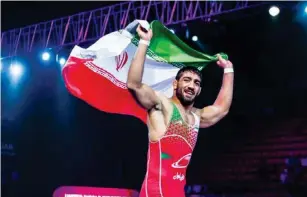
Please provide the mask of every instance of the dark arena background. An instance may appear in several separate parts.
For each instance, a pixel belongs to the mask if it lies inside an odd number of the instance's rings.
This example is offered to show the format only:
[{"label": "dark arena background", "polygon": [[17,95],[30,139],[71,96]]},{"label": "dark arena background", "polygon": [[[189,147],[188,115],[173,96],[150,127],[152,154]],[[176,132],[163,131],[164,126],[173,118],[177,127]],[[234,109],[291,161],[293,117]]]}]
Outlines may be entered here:
[{"label": "dark arena background", "polygon": [[[135,19],[160,20],[188,45],[207,54],[215,54],[222,51],[228,54],[235,67],[235,85],[233,102],[229,115],[215,126],[200,131],[198,140],[187,174],[186,195],[190,197],[212,196],[217,197],[268,197],[307,196],[307,15],[307,4],[303,2],[250,2],[244,1],[222,2],[218,1],[138,2],[1,2],[1,155],[1,197],[18,197],[22,196],[41,197],[52,196],[55,190],[62,186],[130,189],[139,192],[145,174],[148,143],[147,128],[141,121],[133,117],[106,113],[99,111],[73,96],[66,90],[61,73],[61,64],[59,57],[67,58],[74,45],[88,46],[103,35],[122,28],[122,17],[127,16],[127,24]],[[213,64],[203,70],[204,80],[202,95],[197,99],[196,106],[212,105],[221,85],[222,74],[219,68]],[[77,41],[75,35],[81,32],[78,23],[88,25],[87,35]],[[44,50],[48,50],[50,57],[49,61],[43,61],[41,55]],[[137,13],[149,9],[146,18]],[[109,14],[89,14],[94,10],[103,13],[109,10]],[[171,20],[168,16],[175,10]],[[12,64],[18,61],[19,67]],[[108,17],[108,23],[103,22]]]}]

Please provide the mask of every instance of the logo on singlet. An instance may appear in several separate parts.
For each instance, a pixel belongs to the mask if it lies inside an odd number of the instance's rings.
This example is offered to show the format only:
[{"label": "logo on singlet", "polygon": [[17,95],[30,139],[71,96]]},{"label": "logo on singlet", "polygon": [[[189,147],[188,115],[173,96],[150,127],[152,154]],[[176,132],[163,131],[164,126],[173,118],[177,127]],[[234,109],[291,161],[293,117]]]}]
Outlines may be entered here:
[{"label": "logo on singlet", "polygon": [[185,178],[184,174],[177,173],[174,177],[173,175],[173,179],[176,180],[183,181]]},{"label": "logo on singlet", "polygon": [[186,168],[188,165],[192,154],[190,153],[182,157],[177,161],[172,164],[172,167],[175,168]]}]

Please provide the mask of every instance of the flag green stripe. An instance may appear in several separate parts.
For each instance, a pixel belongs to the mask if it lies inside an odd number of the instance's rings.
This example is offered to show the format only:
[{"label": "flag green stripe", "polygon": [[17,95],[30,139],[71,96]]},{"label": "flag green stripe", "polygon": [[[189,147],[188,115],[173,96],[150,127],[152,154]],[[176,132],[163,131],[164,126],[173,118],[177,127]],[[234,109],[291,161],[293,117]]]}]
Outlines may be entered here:
[{"label": "flag green stripe", "polygon": [[[151,57],[157,61],[166,62],[180,68],[180,67],[185,66],[192,66],[197,67],[200,71],[204,68],[210,63],[218,60],[217,55],[210,55],[202,53],[193,49],[186,44],[181,40],[161,23],[158,21],[154,21],[150,24],[153,31],[153,36],[147,54]],[[137,35],[132,39],[132,43],[138,45],[139,38]],[[228,59],[227,55],[223,53],[220,53],[224,59]]]},{"label": "flag green stripe", "polygon": [[[162,62],[170,64],[174,66],[174,67],[181,68],[185,66],[186,66],[186,65],[180,62],[170,62],[163,58],[164,57],[159,56],[149,47],[146,54],[153,59],[158,62]],[[133,38],[131,42],[135,45],[138,46],[139,40],[140,39],[134,38]]]}]

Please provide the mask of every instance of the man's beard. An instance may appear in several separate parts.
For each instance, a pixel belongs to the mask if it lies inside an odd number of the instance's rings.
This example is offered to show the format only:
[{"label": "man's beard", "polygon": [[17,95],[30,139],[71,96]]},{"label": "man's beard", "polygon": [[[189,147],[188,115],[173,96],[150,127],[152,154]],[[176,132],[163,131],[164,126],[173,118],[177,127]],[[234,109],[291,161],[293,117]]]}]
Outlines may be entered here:
[{"label": "man's beard", "polygon": [[184,97],[183,90],[180,88],[176,90],[176,96],[183,106],[187,106],[193,104],[195,100],[196,96],[193,97],[195,98],[188,99]]}]

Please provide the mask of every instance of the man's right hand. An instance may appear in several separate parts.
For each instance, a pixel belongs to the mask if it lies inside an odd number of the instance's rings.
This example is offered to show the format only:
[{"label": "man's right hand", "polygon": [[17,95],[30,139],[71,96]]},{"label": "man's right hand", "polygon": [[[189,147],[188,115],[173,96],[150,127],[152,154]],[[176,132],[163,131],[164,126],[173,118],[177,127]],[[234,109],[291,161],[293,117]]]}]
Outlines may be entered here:
[{"label": "man's right hand", "polygon": [[137,30],[136,30],[140,38],[147,41],[150,41],[152,37],[153,33],[152,34],[152,29],[147,30],[149,31],[143,30],[143,28],[141,28],[140,24],[137,28]]}]

